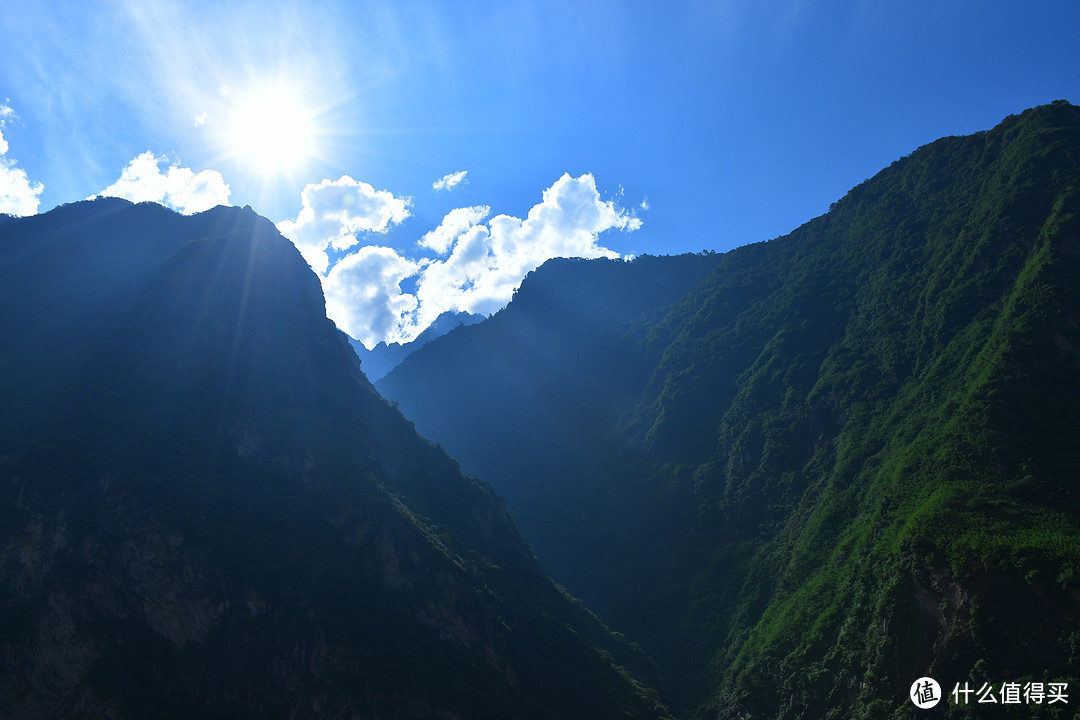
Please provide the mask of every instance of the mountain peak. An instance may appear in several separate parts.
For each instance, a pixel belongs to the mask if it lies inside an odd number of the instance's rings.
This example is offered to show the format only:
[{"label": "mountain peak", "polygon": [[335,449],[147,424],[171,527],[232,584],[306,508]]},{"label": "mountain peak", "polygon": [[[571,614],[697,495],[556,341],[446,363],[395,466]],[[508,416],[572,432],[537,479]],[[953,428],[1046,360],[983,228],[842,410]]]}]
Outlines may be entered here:
[{"label": "mountain peak", "polygon": [[362,363],[365,373],[371,382],[378,381],[411,354],[433,340],[440,337],[461,326],[472,325],[485,319],[483,315],[466,312],[444,311],[422,332],[410,342],[402,343],[388,343],[381,341],[370,350],[357,340],[350,338],[350,342]]},{"label": "mountain peak", "polygon": [[448,336],[409,357],[377,385],[424,432],[501,493],[543,564],[554,577],[657,660],[677,710],[692,717],[907,716],[910,680],[929,674],[948,680],[1080,678],[1080,665],[1068,639],[1079,632],[1076,608],[1080,504],[1071,488],[1078,463],[1080,335],[1080,108],[1058,102],[1008,118],[991,130],[924,145],[853,189],[828,212],[784,236],[709,258],[709,271],[676,293],[652,295],[661,277],[684,274],[676,258],[654,258],[645,263],[555,262],[530,274],[509,307],[475,328]]},{"label": "mountain peak", "polygon": [[354,717],[515,717],[661,718],[663,708],[611,660],[649,670],[642,657],[567,598],[544,576],[491,487],[462,475],[456,463],[421,437],[368,383],[344,337],[326,317],[319,281],[290,242],[248,208],[220,207],[189,217],[155,206],[108,199],[83,202],[0,226],[0,323],[0,398],[0,706],[24,717],[317,717],[348,711]]}]

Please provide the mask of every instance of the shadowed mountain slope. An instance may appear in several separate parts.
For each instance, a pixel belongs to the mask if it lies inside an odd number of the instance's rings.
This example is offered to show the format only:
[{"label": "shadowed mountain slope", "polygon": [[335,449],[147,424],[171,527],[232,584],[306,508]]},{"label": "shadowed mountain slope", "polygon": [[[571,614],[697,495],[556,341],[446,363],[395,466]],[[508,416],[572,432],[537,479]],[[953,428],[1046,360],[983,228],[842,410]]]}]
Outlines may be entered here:
[{"label": "shadowed mountain slope", "polygon": [[545,578],[491,487],[462,475],[456,463],[424,439],[368,384],[346,339],[325,316],[320,284],[291,243],[249,209],[219,208],[188,218],[154,205],[109,199],[64,206],[47,214],[0,223],[0,403],[0,717],[530,718],[664,717],[663,707],[622,666],[650,667]]},{"label": "shadowed mountain slope", "polygon": [[349,338],[350,343],[360,360],[365,374],[372,383],[376,382],[404,360],[410,354],[432,340],[445,334],[458,326],[475,324],[485,319],[483,315],[465,312],[446,311],[442,313],[421,333],[414,340],[404,343],[387,343],[383,340],[370,350],[357,340]]},{"label": "shadowed mountain slope", "polygon": [[[570,322],[552,322],[540,346],[561,348],[574,359],[542,370],[526,359],[543,319],[569,316],[543,285],[587,294],[607,266],[582,262],[573,278],[558,264],[545,265],[524,283],[513,303],[492,319],[430,343],[378,383],[422,432],[501,492],[544,566],[615,628],[642,644],[674,688],[676,709],[709,718],[909,718],[908,687],[922,675],[935,676],[948,694],[955,684],[1062,682],[1080,690],[1080,497],[1076,491],[1080,429],[1080,109],[1061,101],[1011,117],[989,132],[939,140],[899,160],[790,235],[723,254],[709,277],[664,309],[659,302],[593,326],[584,335]],[[1013,717],[1011,707],[955,703],[950,697],[927,717]],[[1053,718],[1066,710],[1044,704],[1024,711]]]}]

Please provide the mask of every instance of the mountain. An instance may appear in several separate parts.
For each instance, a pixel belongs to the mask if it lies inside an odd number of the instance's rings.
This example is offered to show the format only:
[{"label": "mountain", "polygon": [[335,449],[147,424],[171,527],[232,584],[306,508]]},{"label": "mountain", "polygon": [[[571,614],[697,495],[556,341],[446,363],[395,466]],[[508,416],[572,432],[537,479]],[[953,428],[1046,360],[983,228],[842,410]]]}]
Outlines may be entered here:
[{"label": "mountain", "polygon": [[[927,717],[1016,717],[1000,699],[1006,683],[1066,683],[1074,693],[1080,685],[1080,501],[1075,484],[1080,432],[1080,109],[1062,101],[1011,116],[990,131],[938,140],[897,161],[835,203],[829,212],[785,236],[718,255],[709,275],[679,296],[645,297],[687,258],[649,258],[647,263],[553,262],[528,277],[510,306],[484,323],[452,332],[409,357],[377,385],[424,433],[507,498],[508,508],[550,574],[656,659],[678,713],[700,718],[911,718],[909,688],[920,676],[936,677],[948,698]],[[626,283],[612,314],[596,309],[609,282]],[[1000,704],[965,703],[962,689],[987,685]],[[1064,716],[1063,705],[1028,704],[1023,712],[1040,717]]]},{"label": "mountain", "polygon": [[320,284],[292,244],[252,210],[222,207],[187,218],[155,205],[102,198],[0,223],[0,545],[0,716],[14,718],[323,718],[665,718],[657,694],[630,675],[650,678],[650,664],[544,576],[492,488],[462,474],[457,464],[415,431],[368,383],[344,335],[326,318]]},{"label": "mountain", "polygon": [[360,360],[366,376],[372,382],[379,380],[417,349],[459,326],[475,324],[485,319],[483,315],[465,312],[444,311],[431,324],[412,341],[405,343],[388,343],[381,341],[370,350],[358,341],[350,337],[349,341]]}]

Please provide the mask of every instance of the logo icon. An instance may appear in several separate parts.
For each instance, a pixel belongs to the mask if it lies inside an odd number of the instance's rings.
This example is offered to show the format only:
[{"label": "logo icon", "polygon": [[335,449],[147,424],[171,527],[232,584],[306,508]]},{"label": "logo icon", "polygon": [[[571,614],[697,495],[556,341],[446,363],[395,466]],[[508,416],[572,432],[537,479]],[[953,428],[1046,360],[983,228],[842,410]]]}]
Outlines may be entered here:
[{"label": "logo icon", "polygon": [[909,692],[909,696],[914,705],[921,709],[929,709],[935,707],[941,699],[941,688],[937,681],[929,677],[922,677],[915,681],[912,685]]}]

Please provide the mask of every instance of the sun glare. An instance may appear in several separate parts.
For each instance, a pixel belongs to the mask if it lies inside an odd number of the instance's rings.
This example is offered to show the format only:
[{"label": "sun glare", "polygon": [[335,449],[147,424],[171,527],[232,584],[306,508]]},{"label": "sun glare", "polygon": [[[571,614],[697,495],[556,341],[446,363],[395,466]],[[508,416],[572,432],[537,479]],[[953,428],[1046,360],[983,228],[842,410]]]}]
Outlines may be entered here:
[{"label": "sun glare", "polygon": [[262,175],[293,173],[314,155],[314,118],[299,95],[282,86],[258,90],[238,99],[234,109],[228,141],[233,155]]}]

